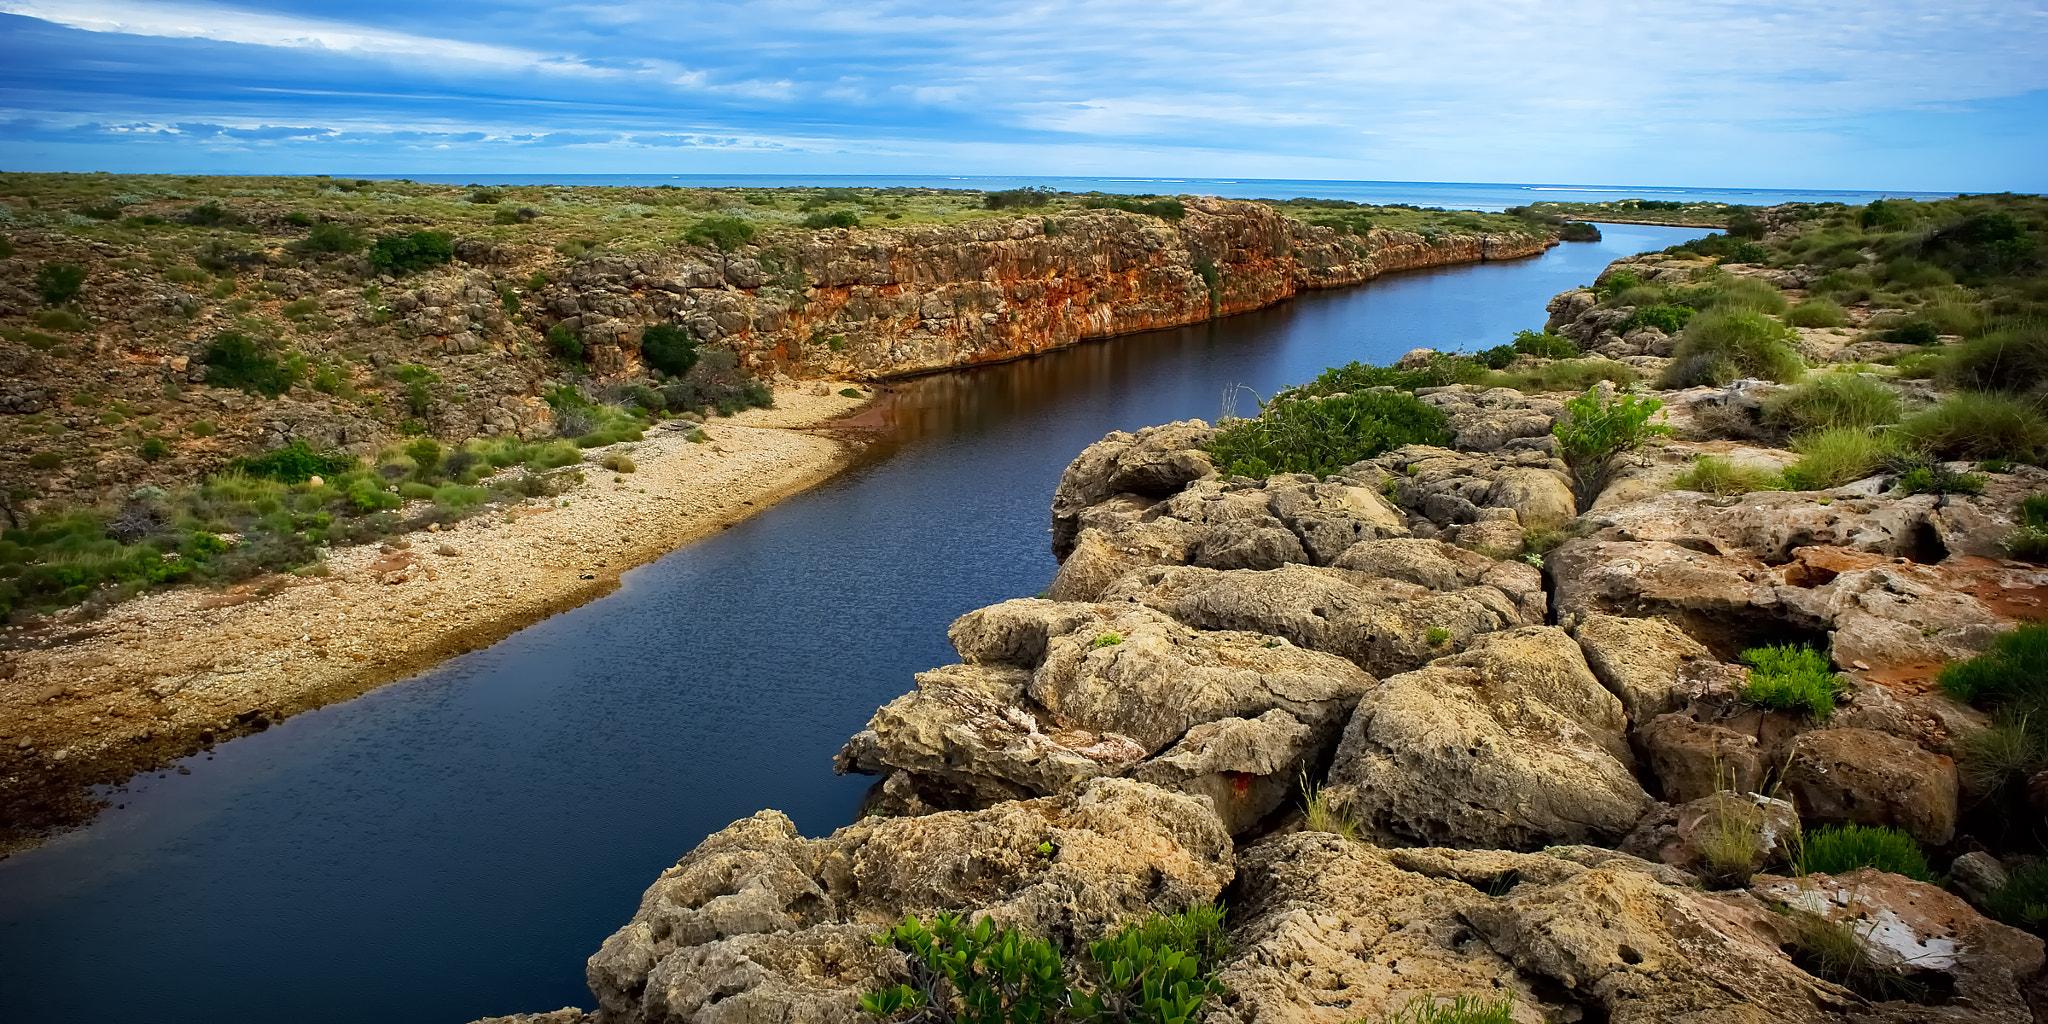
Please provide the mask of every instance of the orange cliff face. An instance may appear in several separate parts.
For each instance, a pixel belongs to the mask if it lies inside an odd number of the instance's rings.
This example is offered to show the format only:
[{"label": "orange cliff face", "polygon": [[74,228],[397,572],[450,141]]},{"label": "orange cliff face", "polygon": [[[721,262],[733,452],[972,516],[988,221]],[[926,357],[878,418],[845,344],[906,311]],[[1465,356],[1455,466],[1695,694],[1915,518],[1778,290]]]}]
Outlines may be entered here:
[{"label": "orange cliff face", "polygon": [[1181,222],[1112,210],[942,226],[822,231],[791,245],[753,248],[718,259],[684,254],[593,259],[549,292],[548,307],[582,337],[599,372],[622,373],[637,364],[637,336],[647,322],[679,321],[704,341],[733,346],[755,372],[859,378],[889,377],[1001,361],[1113,335],[1176,326],[1267,306],[1305,290],[1357,284],[1391,271],[1537,255],[1556,241],[1534,234],[1418,234],[1375,229],[1360,237],[1306,224],[1255,202],[1204,198],[1187,201]]}]

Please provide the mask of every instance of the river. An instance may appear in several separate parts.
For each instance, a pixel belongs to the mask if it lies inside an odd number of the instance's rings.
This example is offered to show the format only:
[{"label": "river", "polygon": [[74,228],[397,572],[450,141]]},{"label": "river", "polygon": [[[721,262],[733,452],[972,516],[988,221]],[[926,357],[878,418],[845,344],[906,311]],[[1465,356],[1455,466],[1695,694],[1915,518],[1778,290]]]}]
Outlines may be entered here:
[{"label": "river", "polygon": [[880,704],[911,687],[913,673],[951,661],[945,625],[971,608],[1043,590],[1056,568],[1048,549],[1048,500],[1064,464],[1107,431],[1217,414],[1231,385],[1266,394],[1346,360],[1387,361],[1414,347],[1479,348],[1541,324],[1550,295],[1591,280],[1610,259],[1701,235],[1701,230],[1607,225],[1603,242],[1564,244],[1537,258],[1407,273],[1204,324],[1088,344],[1026,361],[906,381],[879,412],[891,429],[856,465],[823,485],[626,575],[617,592],[406,681],[291,720],[131,784],[97,823],[0,864],[0,1015],[13,1022],[465,1022],[480,1016],[588,1004],[582,962],[635,908],[643,888],[705,835],[765,806],[785,809],[808,835],[846,823],[870,779],[833,777],[829,758]]}]

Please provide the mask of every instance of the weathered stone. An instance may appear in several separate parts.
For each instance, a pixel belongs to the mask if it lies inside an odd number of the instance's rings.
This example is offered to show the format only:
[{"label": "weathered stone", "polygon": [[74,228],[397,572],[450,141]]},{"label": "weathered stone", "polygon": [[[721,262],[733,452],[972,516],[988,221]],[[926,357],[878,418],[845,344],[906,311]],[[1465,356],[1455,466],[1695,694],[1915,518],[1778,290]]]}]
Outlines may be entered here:
[{"label": "weathered stone", "polygon": [[1526,627],[1477,638],[1467,651],[1385,680],[1362,699],[1339,745],[1329,776],[1328,795],[1377,834],[1413,841],[1511,848],[1618,838],[1634,825],[1651,803],[1631,774],[1625,719],[1619,701],[1599,685],[1568,636],[1553,627]]},{"label": "weathered stone", "polygon": [[1178,492],[1188,482],[1213,471],[1213,464],[1199,447],[1214,436],[1214,430],[1198,419],[1145,428],[1134,435],[1116,431],[1086,449],[1065,468],[1053,498],[1054,552],[1064,558],[1079,530],[1079,513],[1124,492],[1159,498]]},{"label": "weathered stone", "polygon": [[1762,786],[1772,766],[1756,735],[1701,721],[1684,711],[1664,714],[1639,727],[1637,739],[1665,800],[1678,804],[1705,798],[1719,791],[1751,792]]},{"label": "weathered stone", "polygon": [[1678,686],[1680,669],[1688,662],[1711,658],[1709,652],[1680,629],[1665,620],[1592,614],[1581,619],[1571,630],[1593,673],[1621,701],[1632,722],[1643,723],[1679,707]]},{"label": "weathered stone", "polygon": [[1532,396],[1507,388],[1486,388],[1470,385],[1456,385],[1447,387],[1418,389],[1415,396],[1443,412],[1454,436],[1454,447],[1462,451],[1489,452],[1498,451],[1515,439],[1547,436],[1562,406],[1557,400]]},{"label": "weathered stone", "polygon": [[1953,759],[1925,751],[1905,739],[1864,729],[1823,729],[1801,734],[1792,741],[1783,787],[1808,819],[1899,827],[1929,845],[1943,845],[1953,838],[1957,813],[1958,781]]},{"label": "weathered stone", "polygon": [[912,818],[869,818],[820,840],[807,840],[778,812],[765,811],[711,836],[653,884],[631,922],[609,937],[589,962],[588,979],[606,1024],[737,1024],[780,1020],[848,1024],[866,1019],[856,1008],[860,994],[900,978],[902,955],[872,945],[871,936],[904,915],[964,910],[1051,940],[1070,949],[1146,912],[1173,912],[1213,900],[1233,875],[1231,843],[1205,801],[1128,780],[1101,779],[1066,797],[1005,803],[977,812],[945,812]]},{"label": "weathered stone", "polygon": [[1752,874],[1788,864],[1796,853],[1796,844],[1801,833],[1798,811],[1788,802],[1749,792],[1740,793],[1723,791],[1676,806],[1666,806],[1644,818],[1621,844],[1621,851],[1667,864],[1703,877],[1746,883]]}]

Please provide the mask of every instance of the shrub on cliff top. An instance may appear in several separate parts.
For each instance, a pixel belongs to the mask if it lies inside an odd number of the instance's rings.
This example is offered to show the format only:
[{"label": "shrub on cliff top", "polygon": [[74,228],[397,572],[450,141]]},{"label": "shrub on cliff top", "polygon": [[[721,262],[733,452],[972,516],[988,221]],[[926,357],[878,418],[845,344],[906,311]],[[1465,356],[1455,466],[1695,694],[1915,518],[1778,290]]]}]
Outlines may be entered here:
[{"label": "shrub on cliff top", "polygon": [[1708,384],[1720,386],[1740,378],[1759,378],[1782,382],[1795,381],[1804,370],[1803,361],[1787,342],[1787,328],[1769,316],[1759,312],[1714,309],[1694,317],[1681,334],[1671,362],[1660,379],[1660,387],[1679,388]]},{"label": "shrub on cliff top", "polygon": [[753,241],[757,230],[752,222],[741,217],[729,215],[706,217],[690,228],[684,237],[687,242],[712,248],[723,253],[729,253]]},{"label": "shrub on cliff top", "polygon": [[1582,394],[1567,401],[1551,432],[1559,441],[1560,454],[1572,472],[1581,507],[1589,506],[1604,487],[1610,475],[1612,461],[1621,454],[1639,449],[1653,437],[1669,433],[1669,427],[1650,423],[1651,418],[1664,407],[1660,400],[1624,391],[1607,400],[1596,387],[1590,387]]},{"label": "shrub on cliff top", "polygon": [[1739,692],[1742,700],[1760,707],[1799,712],[1815,720],[1831,715],[1842,686],[1827,656],[1809,648],[1794,646],[1770,646],[1743,651],[1740,659],[1751,667],[1751,673]]},{"label": "shrub on cliff top", "polygon": [[1764,421],[1793,432],[1847,426],[1868,428],[1896,423],[1901,414],[1901,401],[1890,386],[1860,375],[1848,373],[1826,373],[1814,377],[1785,391],[1770,396],[1761,407]]},{"label": "shrub on cliff top", "polygon": [[1412,369],[1375,366],[1355,361],[1340,367],[1329,368],[1309,383],[1282,393],[1275,401],[1293,397],[1327,395],[1362,391],[1378,387],[1392,387],[1409,391],[1419,388],[1476,383],[1486,378],[1487,367],[1473,358],[1438,353],[1423,367]]},{"label": "shrub on cliff top", "polygon": [[1322,476],[1406,444],[1448,445],[1452,439],[1442,412],[1409,394],[1385,391],[1362,391],[1334,397],[1276,399],[1258,417],[1229,424],[1207,446],[1223,474],[1261,478],[1278,473],[1307,473]]},{"label": "shrub on cliff top", "polygon": [[404,274],[451,262],[454,256],[452,235],[442,232],[422,230],[400,235],[389,235],[378,239],[367,254],[370,267],[392,274]]},{"label": "shrub on cliff top", "polygon": [[302,483],[315,476],[335,476],[355,468],[358,462],[355,458],[337,453],[319,453],[312,450],[303,439],[295,439],[291,444],[259,455],[236,458],[229,463],[229,469],[251,476],[288,483]]}]

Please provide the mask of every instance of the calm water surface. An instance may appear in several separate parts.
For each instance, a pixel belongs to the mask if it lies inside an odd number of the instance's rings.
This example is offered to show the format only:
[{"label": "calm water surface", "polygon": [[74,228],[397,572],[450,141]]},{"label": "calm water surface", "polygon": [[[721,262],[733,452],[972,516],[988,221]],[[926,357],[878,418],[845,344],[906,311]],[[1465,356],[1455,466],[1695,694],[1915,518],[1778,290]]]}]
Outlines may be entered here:
[{"label": "calm water surface", "polygon": [[829,758],[879,704],[910,688],[912,673],[953,660],[944,627],[965,610],[1042,590],[1056,569],[1047,542],[1049,496],[1064,464],[1107,431],[1217,414],[1225,387],[1242,383],[1264,395],[1349,359],[1384,362],[1413,347],[1486,347],[1539,323],[1552,293],[1589,281],[1609,259],[1696,236],[1700,231],[1608,225],[1603,243],[1562,245],[1541,258],[1406,274],[1211,323],[1082,346],[1029,361],[910,381],[885,411],[893,430],[855,469],[735,527],[627,574],[618,592],[403,683],[289,721],[186,762],[192,774],[140,779],[97,824],[0,865],[0,1015],[13,1022],[466,1022],[478,1016],[588,1004],[582,961],[631,914],[653,877],[710,832],[766,806],[786,810],[809,835],[845,824],[869,780],[834,778]]}]

